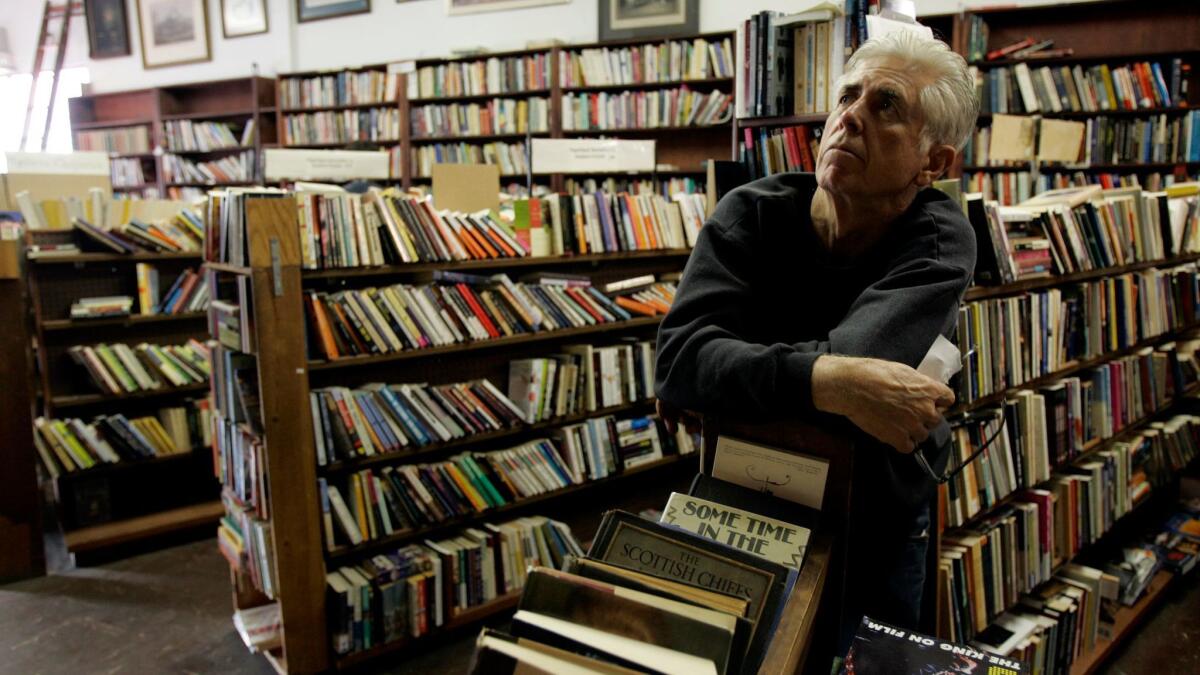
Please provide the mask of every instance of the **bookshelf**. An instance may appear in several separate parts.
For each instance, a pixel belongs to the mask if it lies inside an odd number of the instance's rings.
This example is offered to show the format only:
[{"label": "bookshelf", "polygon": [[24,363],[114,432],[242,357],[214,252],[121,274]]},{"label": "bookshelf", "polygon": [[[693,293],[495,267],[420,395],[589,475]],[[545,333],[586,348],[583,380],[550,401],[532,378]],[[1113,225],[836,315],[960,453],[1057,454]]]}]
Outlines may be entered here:
[{"label": "bookshelf", "polygon": [[[162,292],[186,269],[200,267],[200,254],[138,252],[130,255],[88,253],[28,259],[25,280],[32,308],[34,350],[37,367],[36,414],[50,419],[73,418],[89,420],[98,415],[123,414],[129,419],[154,414],[161,408],[192,405],[188,401],[205,397],[208,385],[193,385],[113,395],[99,392],[82,366],[74,362],[68,352],[72,346],[104,343],[140,344],[177,344],[205,335],[205,312],[90,319],[70,319],[70,305],[81,298],[126,295],[138,298],[135,265],[146,262],[159,272]],[[62,473],[53,481],[59,521],[69,552],[88,553],[172,532],[192,529],[215,522],[219,512],[218,489],[211,473],[211,456],[206,447],[191,447],[189,451],[152,458],[133,459]],[[29,233],[31,243],[58,243],[73,241],[71,230]]]},{"label": "bookshelf", "polygon": [[[371,268],[302,269],[293,200],[250,197],[245,204],[250,256],[246,266],[209,262],[204,265],[220,286],[248,285],[252,300],[256,370],[263,425],[256,438],[265,453],[269,522],[278,579],[275,596],[280,606],[284,628],[282,648],[267,658],[281,672],[318,672],[331,668],[344,669],[408,650],[430,637],[449,633],[513,609],[519,596],[513,593],[448,616],[442,625],[421,638],[407,638],[344,654],[335,653],[326,630],[326,573],[403,547],[471,527],[544,512],[571,525],[578,540],[588,540],[602,505],[627,505],[653,493],[655,503],[664,483],[682,489],[694,471],[694,455],[669,454],[608,476],[513,500],[476,514],[455,516],[354,544],[326,542],[322,531],[318,479],[338,481],[355,472],[440,462],[460,453],[501,450],[550,435],[560,427],[610,415],[627,416],[652,414],[653,401],[641,400],[421,445],[402,452],[350,457],[319,465],[312,421],[307,413],[311,391],[334,386],[357,387],[371,382],[444,384],[485,378],[503,389],[511,360],[546,356],[574,343],[615,344],[627,337],[652,338],[659,321],[652,317],[336,360],[313,360],[306,357],[305,294],[421,281],[437,270],[517,273],[547,271],[589,275],[598,283],[654,272],[679,271],[688,252],[675,250],[433,263],[413,263]],[[233,570],[236,608],[252,608],[269,600],[250,590],[252,585],[244,570]]]},{"label": "bookshelf", "polygon": [[[113,191],[117,195],[172,198],[195,197],[206,187],[256,183],[262,179],[261,149],[276,144],[275,86],[272,78],[253,76],[75,97],[69,100],[72,133],[76,149],[102,149],[81,146],[80,132],[134,129],[145,137],[145,147],[114,149],[110,154],[114,167]],[[179,161],[195,164],[219,161],[245,153],[254,165],[243,181],[168,178],[164,163]],[[255,125],[252,141],[212,144],[203,148],[179,146],[168,142],[168,128],[179,128],[181,124],[196,125],[215,123],[228,125],[238,134],[250,124]],[[119,162],[136,163],[142,180],[117,180]]]},{"label": "bookshelf", "polygon": [[[563,107],[567,98],[599,94],[611,96],[627,92],[638,94],[684,87],[701,94],[715,90],[732,95],[733,78],[717,76],[638,81],[621,84],[564,84],[560,71],[563,61],[586,50],[645,48],[664,44],[664,40],[640,40],[574,44],[446,58],[423,58],[404,65],[405,74],[394,64],[365,65],[343,71],[306,71],[280,74],[278,82],[280,106],[276,113],[282,147],[324,149],[345,148],[349,140],[310,141],[286,138],[282,132],[290,115],[323,112],[341,114],[374,109],[398,112],[398,128],[393,136],[360,141],[392,153],[392,182],[406,188],[430,184],[430,176],[415,165],[419,154],[440,152],[458,162],[462,153],[484,152],[484,145],[505,144],[488,151],[514,153],[522,158],[515,170],[502,170],[502,183],[529,189],[531,181],[562,192],[568,178],[648,179],[654,181],[670,178],[704,179],[703,161],[729,155],[730,122],[700,126],[563,130]],[[651,139],[656,140],[656,160],[665,170],[635,174],[530,174],[528,167],[531,138],[594,138],[599,137]],[[544,98],[547,109],[546,126],[535,131],[467,134],[415,134],[413,121],[429,106],[487,106],[494,101],[525,101]],[[323,77],[363,77],[396,78],[395,93],[369,102],[329,103],[312,106],[288,106],[283,91],[297,82]],[[467,88],[465,72],[485,78],[488,67],[493,68],[491,77],[502,86],[486,92],[486,87]],[[719,42],[732,37],[732,33],[706,33],[672,38],[668,42],[692,44],[697,39]],[[438,77],[454,79],[453,91],[443,93],[435,83]]]}]

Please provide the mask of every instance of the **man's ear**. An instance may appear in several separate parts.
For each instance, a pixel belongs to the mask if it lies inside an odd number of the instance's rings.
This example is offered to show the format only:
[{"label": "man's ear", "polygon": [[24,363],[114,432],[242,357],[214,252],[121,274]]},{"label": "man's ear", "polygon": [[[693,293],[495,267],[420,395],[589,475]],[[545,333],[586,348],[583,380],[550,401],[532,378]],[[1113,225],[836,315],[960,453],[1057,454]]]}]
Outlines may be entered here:
[{"label": "man's ear", "polygon": [[927,187],[937,180],[951,168],[957,156],[957,150],[951,145],[932,145],[927,154],[925,166],[918,174],[915,183],[922,188]]}]

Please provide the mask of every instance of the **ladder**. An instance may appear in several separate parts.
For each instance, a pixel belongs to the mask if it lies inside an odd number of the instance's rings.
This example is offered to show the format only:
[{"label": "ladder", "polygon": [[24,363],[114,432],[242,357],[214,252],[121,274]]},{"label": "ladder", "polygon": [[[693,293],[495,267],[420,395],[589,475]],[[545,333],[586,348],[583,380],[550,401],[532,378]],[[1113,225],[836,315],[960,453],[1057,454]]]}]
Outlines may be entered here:
[{"label": "ladder", "polygon": [[[54,68],[51,74],[51,89],[41,139],[40,150],[45,151],[52,119],[59,81],[59,76],[63,66],[72,16],[83,15],[82,4],[77,0],[71,0],[61,5],[48,0],[45,4],[33,66],[30,91],[28,98],[21,140],[19,148],[26,149],[34,110],[36,93],[42,74],[42,67],[48,49],[54,48]],[[54,20],[58,22],[57,39],[52,41],[51,25]]]}]

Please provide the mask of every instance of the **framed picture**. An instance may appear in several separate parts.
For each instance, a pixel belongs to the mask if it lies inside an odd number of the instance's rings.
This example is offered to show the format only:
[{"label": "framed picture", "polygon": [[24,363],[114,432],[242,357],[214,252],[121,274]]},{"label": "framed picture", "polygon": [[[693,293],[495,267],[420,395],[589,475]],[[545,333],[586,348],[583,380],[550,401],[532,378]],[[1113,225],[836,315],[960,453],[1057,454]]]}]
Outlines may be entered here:
[{"label": "framed picture", "polygon": [[264,33],[268,32],[268,19],[266,9],[266,0],[221,0],[222,23],[223,35],[226,39]]},{"label": "framed picture", "polygon": [[451,15],[456,15],[513,9],[556,4],[565,4],[571,0],[447,0],[447,12]]},{"label": "framed picture", "polygon": [[599,0],[599,37],[601,41],[628,39],[644,39],[692,34],[698,33],[699,25],[699,0]]},{"label": "framed picture", "polygon": [[325,19],[370,12],[370,0],[296,0],[297,14],[298,21],[302,22]]},{"label": "framed picture", "polygon": [[152,68],[207,61],[211,60],[206,0],[137,0],[139,27],[144,68]]},{"label": "framed picture", "polygon": [[131,50],[128,26],[129,26],[125,0],[85,0],[85,11],[89,42],[89,55],[91,59],[99,59],[131,55]]}]

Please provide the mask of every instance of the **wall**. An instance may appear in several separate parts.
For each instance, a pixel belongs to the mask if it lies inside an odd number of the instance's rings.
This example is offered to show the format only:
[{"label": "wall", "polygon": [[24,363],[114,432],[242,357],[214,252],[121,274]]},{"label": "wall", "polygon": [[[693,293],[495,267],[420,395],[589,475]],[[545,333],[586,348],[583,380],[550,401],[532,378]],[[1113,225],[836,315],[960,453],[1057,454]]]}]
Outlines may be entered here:
[{"label": "wall", "polygon": [[[211,62],[147,70],[142,67],[136,16],[136,0],[127,0],[133,54],[128,57],[91,61],[87,57],[86,27],[81,17],[73,20],[66,65],[87,65],[92,73],[92,91],[101,92],[250,75],[253,63],[266,75],[296,70],[324,69],[429,56],[443,56],[455,48],[482,47],[497,50],[521,48],[529,41],[553,38],[569,42],[584,42],[597,40],[597,0],[571,0],[565,4],[447,17],[445,0],[373,0],[370,14],[296,24],[293,19],[295,0],[267,0],[270,30],[267,34],[226,40],[221,34],[220,0],[207,0],[212,54]],[[39,0],[0,0],[0,26],[6,26],[20,71],[30,70],[43,3]],[[809,4],[808,0],[700,0],[701,31],[729,30],[751,13],[765,9],[791,10]],[[996,4],[995,0],[916,0],[918,14],[937,14]],[[1089,0],[1016,0],[1019,5],[1058,4]]]}]

